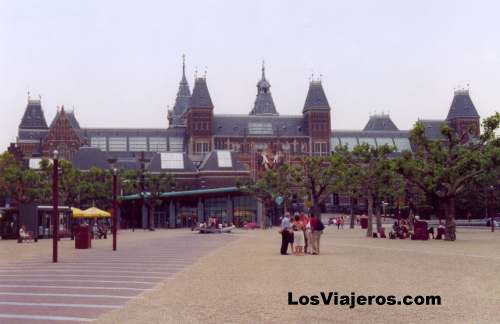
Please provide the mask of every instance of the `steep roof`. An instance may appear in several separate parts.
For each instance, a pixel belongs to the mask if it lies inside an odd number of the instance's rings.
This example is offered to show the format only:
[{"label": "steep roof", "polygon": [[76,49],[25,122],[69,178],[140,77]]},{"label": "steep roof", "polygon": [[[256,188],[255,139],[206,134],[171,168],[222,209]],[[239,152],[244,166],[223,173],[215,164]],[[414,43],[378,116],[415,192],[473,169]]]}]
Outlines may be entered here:
[{"label": "steep roof", "polygon": [[288,116],[264,115],[256,116],[252,115],[248,116],[244,115],[214,115],[213,122],[213,132],[215,136],[255,136],[255,134],[249,134],[249,126],[257,124],[270,124],[272,128],[272,135],[267,135],[272,137],[277,136],[287,136],[291,137],[304,136],[308,136],[304,133],[303,124],[303,116]]},{"label": "steep roof", "polygon": [[263,64],[262,71],[261,80],[257,84],[257,93],[253,108],[250,113],[250,115],[279,115],[276,109],[270,90],[271,85],[267,80],[265,76],[265,69]]},{"label": "steep roof", "polygon": [[469,94],[469,90],[456,90],[446,120],[449,120],[457,118],[478,118],[480,117],[471,99]]},{"label": "steep roof", "polygon": [[196,78],[192,94],[190,98],[188,108],[204,108],[213,109],[213,104],[209,92],[205,78]]},{"label": "steep roof", "polygon": [[176,98],[174,106],[172,112],[172,125],[180,125],[180,117],[188,108],[191,95],[190,89],[185,74],[185,68],[184,55],[183,57],[182,72],[182,76]]},{"label": "steep roof", "polygon": [[314,109],[315,110],[329,110],[331,109],[323,89],[321,81],[311,81],[309,87],[306,99],[304,106],[303,111],[304,112]]},{"label": "steep roof", "polygon": [[74,112],[66,112],[63,105],[60,110],[58,110],[54,118],[51,123],[49,128],[48,137],[57,137],[58,136],[55,129],[58,124],[63,125],[67,122],[70,128],[81,143],[84,139],[83,136],[83,132],[78,123],[75,116],[74,117]]},{"label": "steep roof", "polygon": [[377,115],[374,115],[370,116],[369,120],[365,126],[363,130],[368,131],[366,130],[383,131],[397,131],[399,130],[395,124],[393,122],[388,114],[381,114]]},{"label": "steep roof", "polygon": [[45,119],[43,110],[41,104],[41,100],[33,100],[29,99],[29,100],[20,124],[19,127],[21,129],[39,129],[44,130],[48,129],[48,127]]}]

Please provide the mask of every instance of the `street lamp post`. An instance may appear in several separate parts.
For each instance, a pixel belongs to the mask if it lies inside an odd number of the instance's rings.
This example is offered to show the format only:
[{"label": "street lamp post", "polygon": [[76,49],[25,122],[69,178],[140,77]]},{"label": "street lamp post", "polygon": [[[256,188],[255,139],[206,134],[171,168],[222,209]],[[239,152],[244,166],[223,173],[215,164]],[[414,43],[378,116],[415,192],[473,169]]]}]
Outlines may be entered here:
[{"label": "street lamp post", "polygon": [[117,224],[118,220],[117,213],[117,169],[113,167],[113,199],[112,206],[113,210],[112,213],[113,220],[112,218],[113,224],[112,230],[113,232],[113,251],[116,251],[117,247]]},{"label": "street lamp post", "polygon": [[52,188],[53,208],[53,217],[52,221],[53,227],[53,258],[52,256],[53,263],[58,263],[58,243],[59,221],[59,214],[58,207],[59,203],[58,184],[58,176],[59,178],[58,170],[59,166],[58,165],[58,152],[56,149],[53,153],[53,184]]}]

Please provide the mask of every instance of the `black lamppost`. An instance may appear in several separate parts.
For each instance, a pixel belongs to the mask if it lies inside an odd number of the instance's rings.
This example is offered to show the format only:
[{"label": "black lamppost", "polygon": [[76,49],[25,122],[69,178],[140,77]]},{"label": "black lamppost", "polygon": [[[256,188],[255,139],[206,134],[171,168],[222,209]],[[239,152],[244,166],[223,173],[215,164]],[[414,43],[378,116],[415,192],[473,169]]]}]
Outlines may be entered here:
[{"label": "black lamppost", "polygon": [[58,263],[58,242],[59,220],[59,214],[58,207],[59,203],[58,184],[58,156],[59,154],[57,150],[54,150],[53,155],[53,184],[52,188],[53,208],[53,217],[52,221],[53,227],[53,258],[52,256],[53,263]]},{"label": "black lamppost", "polygon": [[113,196],[112,209],[113,207],[112,214],[112,219],[113,225],[112,229],[113,235],[113,251],[116,251],[117,247],[117,224],[118,220],[117,213],[117,169],[113,168],[112,173],[113,171]]}]

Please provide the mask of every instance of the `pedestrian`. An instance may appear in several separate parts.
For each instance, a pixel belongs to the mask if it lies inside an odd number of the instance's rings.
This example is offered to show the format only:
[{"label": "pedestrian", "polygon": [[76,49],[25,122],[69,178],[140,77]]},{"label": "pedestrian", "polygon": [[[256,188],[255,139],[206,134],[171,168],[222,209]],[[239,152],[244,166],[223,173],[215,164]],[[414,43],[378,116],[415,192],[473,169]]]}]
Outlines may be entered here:
[{"label": "pedestrian", "polygon": [[341,229],[345,228],[344,227],[344,218],[345,217],[341,216]]},{"label": "pedestrian", "polygon": [[294,254],[298,256],[303,254],[303,250],[305,242],[304,235],[304,227],[299,215],[296,215],[294,218],[293,228],[294,242],[295,247]]},{"label": "pedestrian", "polygon": [[317,217],[314,213],[313,214],[312,212],[310,221],[311,225],[312,237],[312,254],[314,255],[318,255],[320,251],[320,241],[321,233],[322,235],[324,229],[324,225],[321,220],[321,219]]},{"label": "pedestrian", "polygon": [[281,249],[280,251],[281,255],[287,255],[288,246],[290,239],[289,240],[290,234],[289,230],[290,224],[289,214],[287,213],[282,219],[279,233],[280,231],[282,238]]},{"label": "pedestrian", "polygon": [[309,244],[310,246],[310,239],[308,242],[307,229],[308,225],[309,227],[309,231],[310,233],[310,229],[309,220],[307,216],[304,212],[301,212],[300,215],[300,219],[302,223],[303,227],[304,236],[305,240],[304,249],[304,253],[307,253],[308,247]]},{"label": "pedestrian", "polygon": [[294,249],[294,238],[293,231],[292,227],[295,216],[299,215],[297,214],[299,213],[295,213],[293,219],[289,212],[285,212],[287,213],[290,221],[289,231],[290,235],[289,237],[289,241],[291,248],[292,254],[295,250]]},{"label": "pedestrian", "polygon": [[339,230],[341,225],[341,221],[340,217],[337,217],[336,221],[337,227],[338,231]]}]

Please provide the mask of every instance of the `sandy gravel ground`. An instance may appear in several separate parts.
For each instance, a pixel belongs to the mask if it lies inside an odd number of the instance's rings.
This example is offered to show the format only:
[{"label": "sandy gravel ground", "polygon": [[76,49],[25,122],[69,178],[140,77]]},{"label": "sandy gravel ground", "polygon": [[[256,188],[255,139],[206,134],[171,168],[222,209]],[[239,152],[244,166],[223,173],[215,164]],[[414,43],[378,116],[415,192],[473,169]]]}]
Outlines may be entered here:
[{"label": "sandy gravel ground", "polygon": [[[26,260],[37,260],[44,259],[52,261],[52,239],[41,239],[34,243],[23,243],[19,244],[16,240],[0,240],[0,265],[3,265]],[[185,229],[178,229],[172,230],[158,229],[151,232],[140,229],[133,232],[130,230],[121,230],[118,232],[117,243],[118,249],[121,244],[131,244],[135,241],[174,235],[180,235],[189,231]],[[72,256],[75,251],[74,246],[75,242],[68,238],[64,238],[59,241],[59,258],[63,260],[65,256]],[[92,247],[107,247],[112,248],[112,236],[108,235],[107,239],[96,240],[92,240]]]},{"label": "sandy gravel ground", "polygon": [[[126,308],[108,313],[99,318],[98,323],[451,323],[500,323],[500,232],[492,233],[485,230],[460,229],[457,242],[368,239],[360,229],[339,231],[329,227],[321,239],[321,256],[279,256],[280,237],[275,230],[237,231],[238,239],[211,253],[177,275],[176,279],[162,282],[154,291],[146,293],[129,303]],[[287,294],[290,290],[297,296],[317,294],[322,291],[336,291],[340,294],[375,295],[441,295],[442,306],[358,306],[352,310],[344,306],[288,306]]]}]

